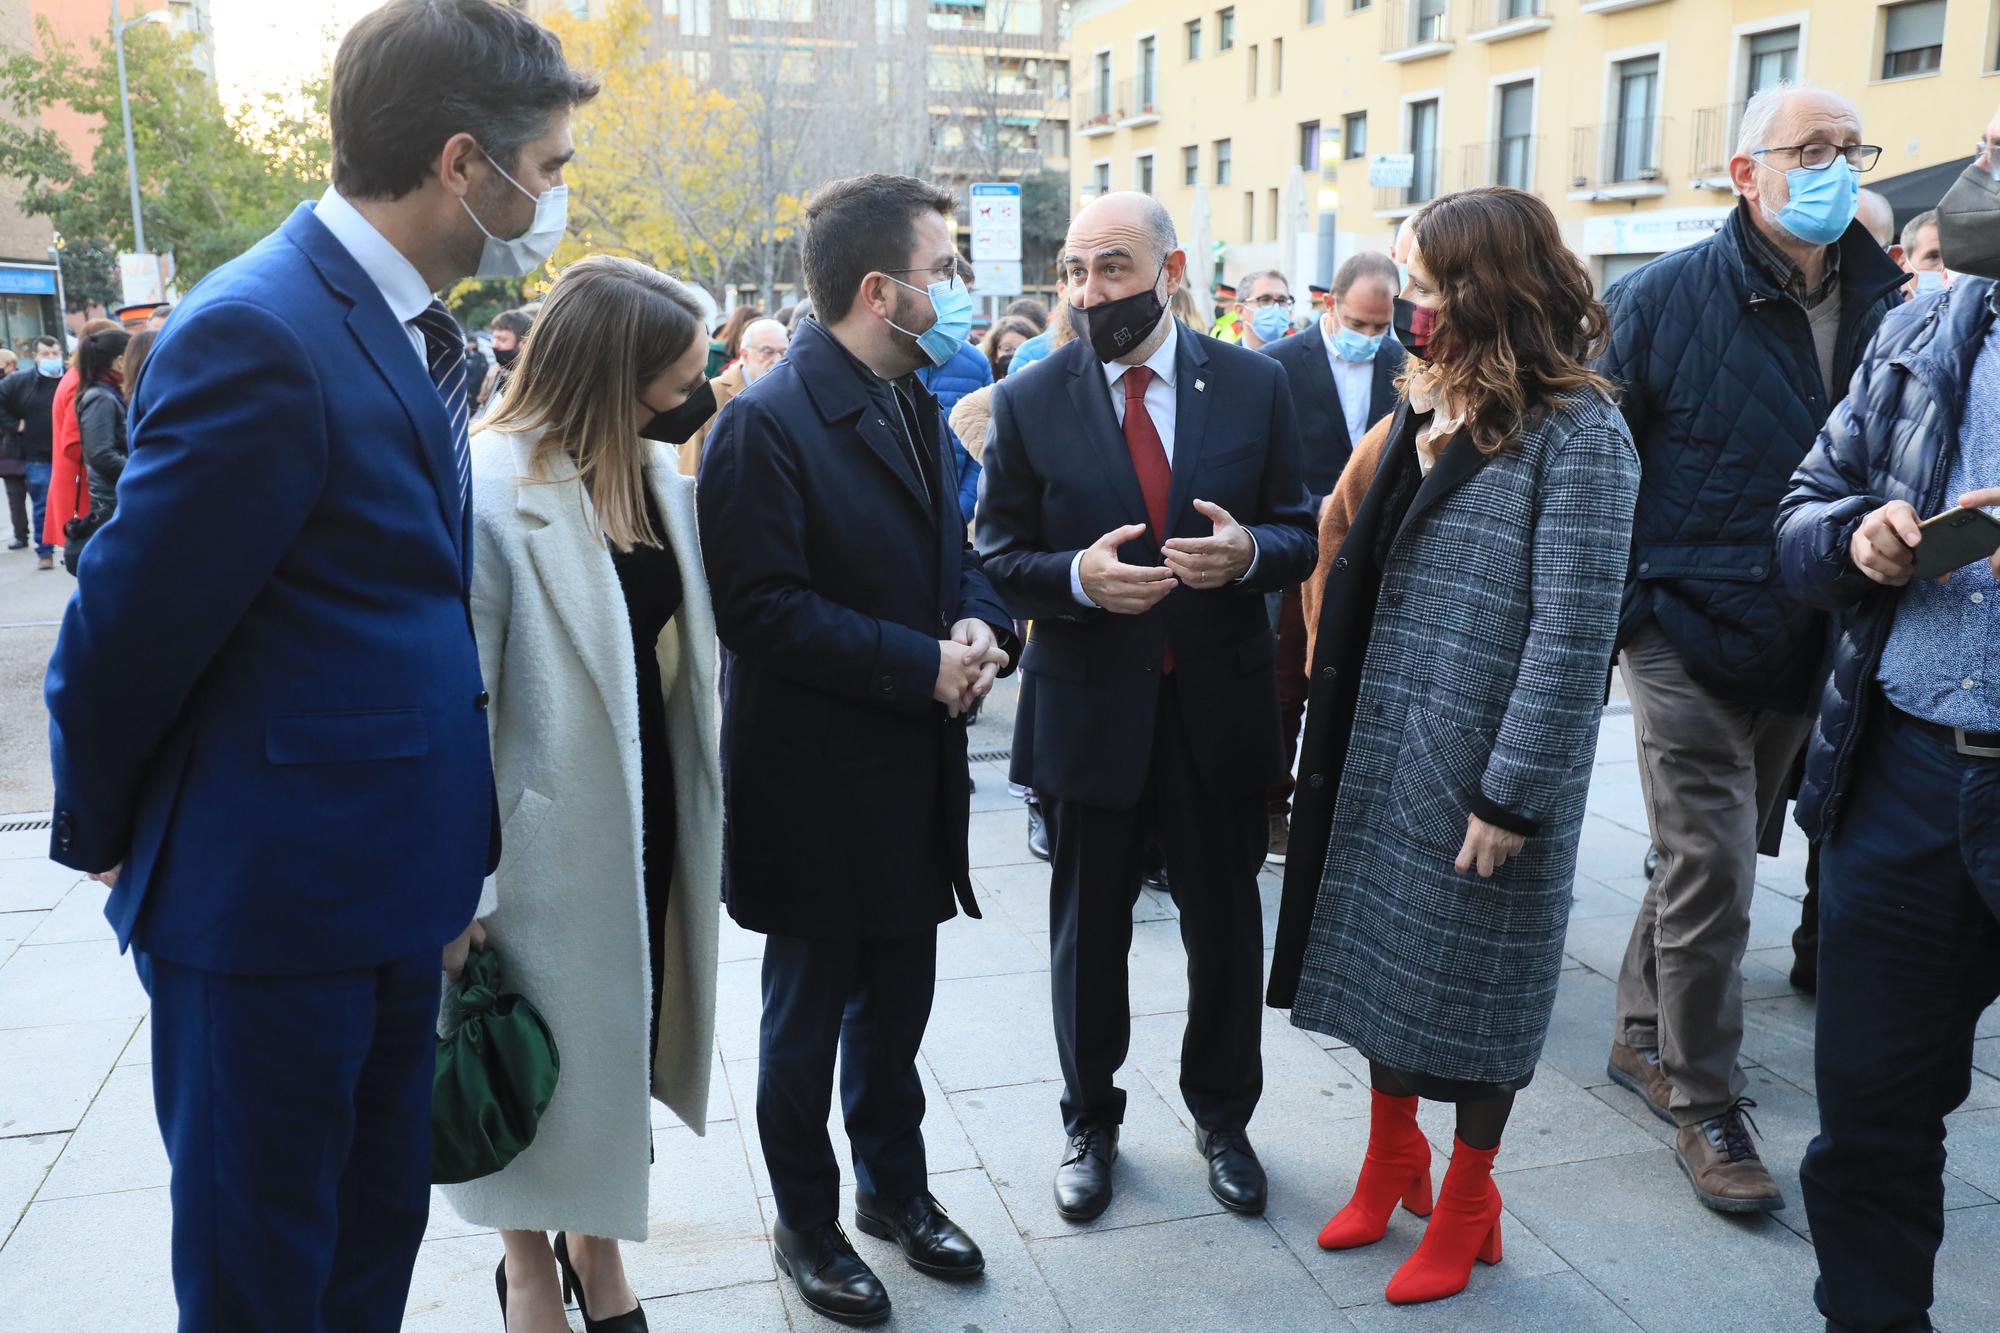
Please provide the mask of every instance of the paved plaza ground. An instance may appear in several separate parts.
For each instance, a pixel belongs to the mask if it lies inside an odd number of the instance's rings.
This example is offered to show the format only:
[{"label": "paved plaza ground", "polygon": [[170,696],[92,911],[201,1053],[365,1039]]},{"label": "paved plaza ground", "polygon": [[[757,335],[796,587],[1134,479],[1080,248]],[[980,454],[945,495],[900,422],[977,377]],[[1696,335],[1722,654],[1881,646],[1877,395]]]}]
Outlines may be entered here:
[{"label": "paved plaza ground", "polygon": [[[1653,1330],[1659,1333],[1813,1330],[1812,1261],[1796,1166],[1815,1125],[1810,1004],[1785,979],[1802,886],[1803,840],[1792,830],[1782,859],[1762,861],[1745,982],[1751,1088],[1764,1151],[1792,1206],[1770,1218],[1724,1218],[1696,1204],[1667,1146],[1670,1133],[1604,1075],[1614,977],[1643,885],[1644,827],[1628,716],[1618,704],[1605,721],[1554,1025],[1540,1072],[1520,1102],[1497,1164],[1507,1258],[1451,1302],[1400,1310],[1383,1303],[1382,1286],[1419,1239],[1420,1223],[1400,1213],[1381,1245],[1338,1255],[1318,1251],[1313,1237],[1350,1190],[1367,1138],[1365,1062],[1266,1013],[1266,1094],[1250,1133],[1272,1176],[1271,1208],[1261,1219],[1228,1215],[1209,1196],[1176,1084],[1186,975],[1172,902],[1148,894],[1138,908],[1132,969],[1133,1055],[1121,1081],[1131,1095],[1113,1206],[1099,1221],[1079,1228],[1057,1217],[1049,1188],[1062,1140],[1048,994],[1047,867],[1030,859],[1001,766],[979,763],[970,850],[986,919],[952,921],[940,934],[939,985],[923,1059],[933,1191],[987,1252],[985,1279],[954,1287],[912,1273],[885,1243],[855,1235],[897,1303],[892,1328],[957,1333],[1015,1330]],[[0,832],[0,1329],[152,1330],[172,1327],[166,1163],[152,1115],[146,999],[100,916],[102,889],[45,860],[46,832]],[[754,1121],[760,939],[725,923],[710,1131],[700,1139],[658,1111],[650,1241],[626,1259],[655,1331],[827,1329],[776,1276],[766,1238],[773,1212]],[[2000,1015],[1988,1014],[1971,1099],[1951,1120],[1948,1237],[1940,1264],[1937,1327],[1959,1333],[2000,1326]],[[415,1270],[407,1328],[492,1332],[497,1238],[459,1222],[440,1198]],[[58,584],[29,585],[0,566],[0,661],[45,652]],[[1442,1160],[1453,1141],[1448,1109],[1429,1107],[1422,1120]],[[1005,745],[1004,699],[975,739]],[[1277,879],[1263,881],[1267,934],[1275,925]],[[35,745],[16,736],[0,753],[31,756]],[[13,773],[11,790],[35,790],[36,774]],[[5,703],[33,698],[16,684]]]}]

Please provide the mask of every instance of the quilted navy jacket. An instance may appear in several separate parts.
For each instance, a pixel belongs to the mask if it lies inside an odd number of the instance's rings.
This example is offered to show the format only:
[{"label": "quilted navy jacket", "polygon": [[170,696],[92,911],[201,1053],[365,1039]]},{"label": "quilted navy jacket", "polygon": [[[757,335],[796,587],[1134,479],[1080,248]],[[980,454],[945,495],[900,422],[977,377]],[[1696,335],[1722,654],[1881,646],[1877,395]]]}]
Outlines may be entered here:
[{"label": "quilted navy jacket", "polygon": [[1906,278],[1858,223],[1850,226],[1840,245],[1842,307],[1834,386],[1823,384],[1805,309],[1744,253],[1742,229],[1751,225],[1740,206],[1727,225],[1703,242],[1661,257],[1610,289],[1611,345],[1598,368],[1622,388],[1621,406],[1641,459],[1642,480],[1619,632],[1621,646],[1646,624],[1656,623],[1694,678],[1715,693],[1743,703],[1805,712],[1824,663],[1826,632],[1824,614],[1793,599],[1777,582],[1772,524],[1791,477],[1840,396],[1855,363]]},{"label": "quilted navy jacket", "polygon": [[1850,538],[1865,515],[1894,499],[1906,500],[1923,517],[1942,511],[1948,499],[1944,493],[1973,366],[2000,307],[1992,280],[1960,278],[1946,293],[1904,306],[1885,321],[1853,379],[1851,390],[1796,473],[1778,514],[1777,535],[1783,582],[1790,594],[1813,606],[1839,612],[1840,635],[1833,668],[1808,745],[1806,772],[1798,803],[1798,823],[1814,840],[1826,835],[1839,815],[1859,737],[1876,695],[1874,683],[1901,592],[1874,583],[1859,572],[1849,557]]}]

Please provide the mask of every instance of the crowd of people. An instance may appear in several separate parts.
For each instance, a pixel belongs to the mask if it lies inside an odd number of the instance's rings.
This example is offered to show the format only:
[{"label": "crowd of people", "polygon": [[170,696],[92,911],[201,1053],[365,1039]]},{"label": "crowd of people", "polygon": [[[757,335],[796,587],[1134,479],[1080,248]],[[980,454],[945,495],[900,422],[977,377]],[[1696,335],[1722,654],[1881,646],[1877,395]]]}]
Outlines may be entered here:
[{"label": "crowd of people", "polygon": [[[2000,990],[2000,713],[1989,678],[2000,539],[1930,560],[2000,494],[2000,115],[1939,207],[1894,233],[1857,187],[1880,153],[1838,93],[1782,86],[1750,101],[1730,167],[1739,205],[1720,230],[1596,294],[1546,204],[1505,187],[1445,194],[1298,301],[1282,272],[1248,273],[1204,310],[1170,213],[1147,194],[1105,194],[1071,219],[1053,308],[1015,301],[977,339],[951,193],[909,177],[867,174],[822,185],[801,221],[804,302],[709,323],[695,289],[634,260],[599,254],[564,267],[542,301],[491,320],[492,366],[435,292],[539,269],[564,233],[571,114],[597,93],[545,28],[491,0],[388,0],[345,37],[332,70],[332,187],[146,330],[84,324],[72,354],[43,338],[0,383],[0,450],[16,540],[78,574],[47,681],[56,790],[51,855],[108,886],[107,914],[151,994],[153,1096],[172,1171],[174,1281],[183,1329],[396,1327],[427,1220],[433,1139],[474,1132],[431,1120],[440,992],[493,962],[560,1048],[560,1081],[512,1151],[444,1196],[464,1221],[500,1231],[495,1290],[508,1330],[645,1328],[619,1245],[647,1240],[653,1101],[705,1131],[720,912],[765,937],[756,1118],[775,1199],[774,1258],[809,1308],[848,1324],[887,1318],[890,1289],[847,1238],[828,1115],[836,1081],[858,1188],[851,1220],[931,1278],[976,1279],[984,1253],[929,1192],[919,1071],[942,921],[981,913],[968,863],[967,718],[1003,674],[1022,673],[1010,773],[1050,876],[1054,1199],[1079,1223],[1114,1207],[1131,1018],[1126,963],[1142,884],[1173,893],[1189,967],[1179,1086],[1197,1128],[1189,1166],[1228,1210],[1261,1213],[1272,1188],[1249,1132],[1262,1091],[1262,1009],[1355,1047],[1372,1071],[1366,1155],[1291,1186],[1327,1194],[1326,1250],[1378,1244],[1399,1204],[1429,1223],[1385,1291],[1399,1305],[1449,1298],[1503,1254],[1499,1155],[1550,1028],[1601,713],[1615,662],[1631,702],[1656,861],[1609,1015],[1608,1072],[1664,1122],[1698,1202],[1732,1214],[1786,1205],[1757,1149],[1741,1065],[1742,966],[1758,850],[1792,795],[1815,854],[1797,981],[1817,993],[1820,1130],[1800,1171],[1830,1331],[1926,1329],[1943,1221],[1944,1116],[1968,1095],[1975,1021]],[[1416,1113],[1422,1098],[1454,1105],[1454,1142],[1441,1178]],[[1276,947],[1267,969],[1257,874],[1283,868]]]}]

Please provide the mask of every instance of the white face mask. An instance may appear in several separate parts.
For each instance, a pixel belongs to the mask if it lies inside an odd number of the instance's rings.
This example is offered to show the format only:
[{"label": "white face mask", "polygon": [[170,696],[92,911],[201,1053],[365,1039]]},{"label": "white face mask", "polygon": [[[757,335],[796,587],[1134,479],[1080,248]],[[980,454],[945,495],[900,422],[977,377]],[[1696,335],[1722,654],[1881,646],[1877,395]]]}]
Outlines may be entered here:
[{"label": "white face mask", "polygon": [[566,228],[568,190],[566,186],[557,186],[538,196],[527,191],[481,149],[482,154],[499,174],[536,205],[534,216],[524,234],[510,240],[497,237],[486,228],[463,198],[461,205],[485,237],[480,263],[473,276],[478,279],[524,277],[546,262],[560,243]]}]

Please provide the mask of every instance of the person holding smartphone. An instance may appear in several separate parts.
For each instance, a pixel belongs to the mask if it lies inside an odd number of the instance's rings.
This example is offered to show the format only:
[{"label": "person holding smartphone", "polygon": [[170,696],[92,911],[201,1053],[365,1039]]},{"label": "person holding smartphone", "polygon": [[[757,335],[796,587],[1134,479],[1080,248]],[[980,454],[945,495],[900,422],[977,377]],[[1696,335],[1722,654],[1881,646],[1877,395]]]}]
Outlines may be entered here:
[{"label": "person holding smartphone", "polygon": [[1793,596],[1841,616],[1834,674],[1810,742],[1798,821],[1823,847],[1815,1068],[1822,1128],[1805,1155],[1800,1178],[1821,1273],[1815,1297],[1830,1330],[1927,1328],[1936,1251],[1943,1237],[1944,1117],[1968,1097],[1976,1020],[2000,989],[2000,717],[2000,563],[1985,522],[1949,514],[2000,504],[2000,112],[1981,135],[1978,154],[1939,204],[1937,230],[1960,281],[1891,313],[1861,361],[1850,390],[1794,476],[1776,525],[1782,579]]}]

